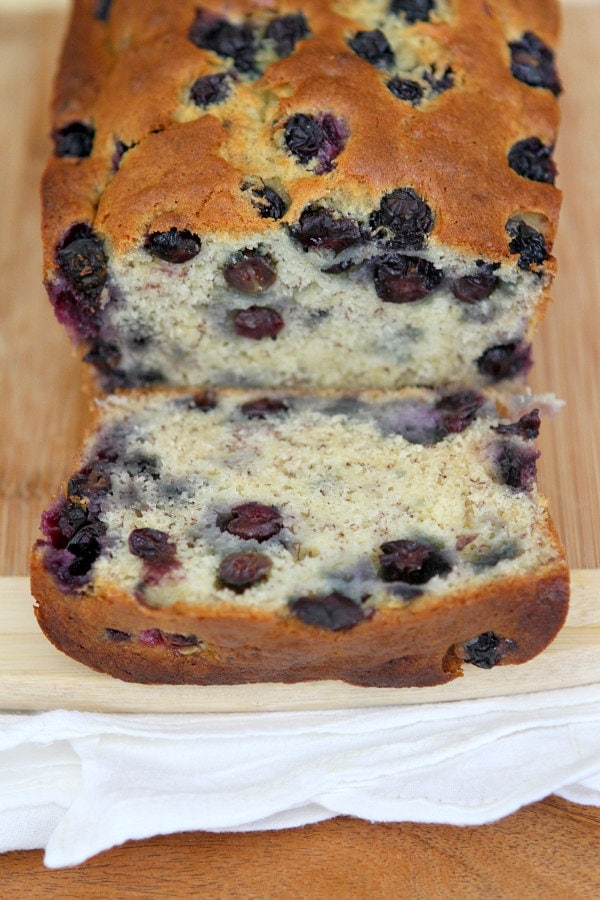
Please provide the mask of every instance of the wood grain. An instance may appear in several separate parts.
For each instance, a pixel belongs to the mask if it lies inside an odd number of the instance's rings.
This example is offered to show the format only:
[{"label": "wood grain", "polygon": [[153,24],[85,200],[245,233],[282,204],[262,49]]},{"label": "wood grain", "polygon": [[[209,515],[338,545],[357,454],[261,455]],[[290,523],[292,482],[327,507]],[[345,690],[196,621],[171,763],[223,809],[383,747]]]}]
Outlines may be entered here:
[{"label": "wood grain", "polygon": [[[73,871],[47,872],[37,851],[0,856],[0,897],[114,898],[196,896],[207,898],[448,898],[597,898],[600,894],[598,846],[600,811],[549,798],[488,827],[472,828],[402,824],[377,826],[347,818],[292,831],[236,835],[182,834],[134,843],[104,853]],[[79,392],[80,369],[40,287],[37,181],[50,144],[43,136],[51,79],[65,18],[54,14],[12,15],[0,15],[1,54],[0,193],[4,213],[0,217],[0,462],[0,574],[24,576],[41,509],[69,469],[85,420],[85,403]],[[556,421],[543,430],[541,480],[574,568],[600,567],[600,410],[598,316],[600,265],[596,233],[600,210],[600,124],[597,114],[600,99],[597,45],[600,23],[598,3],[571,3],[565,9],[564,40],[559,60],[566,91],[563,101],[563,129],[557,153],[565,199],[557,251],[561,267],[553,304],[536,345],[537,362],[531,384],[538,390],[553,390],[568,402]]]},{"label": "wood grain", "polygon": [[111,712],[184,713],[336,709],[404,705],[482,698],[597,683],[600,694],[600,570],[573,570],[571,603],[566,625],[546,651],[525,665],[501,667],[488,671],[465,665],[464,676],[448,684],[431,688],[363,688],[334,681],[299,684],[251,684],[232,686],[187,686],[127,684],[87,668],[60,653],[43,637],[33,615],[33,603],[26,578],[0,578],[0,607],[3,611],[0,639],[0,710],[46,710],[56,708]]}]

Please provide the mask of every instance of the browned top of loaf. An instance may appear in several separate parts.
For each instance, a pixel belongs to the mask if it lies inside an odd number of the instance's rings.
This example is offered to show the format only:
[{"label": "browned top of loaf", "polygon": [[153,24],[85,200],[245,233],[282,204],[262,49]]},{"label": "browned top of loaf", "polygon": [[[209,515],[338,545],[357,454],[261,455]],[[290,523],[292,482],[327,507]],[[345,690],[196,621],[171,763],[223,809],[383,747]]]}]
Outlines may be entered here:
[{"label": "browned top of loaf", "polygon": [[[440,75],[448,63],[454,72],[455,86],[415,107],[396,98],[385,85],[389,75],[357,56],[346,43],[354,33],[374,27],[365,10],[389,6],[357,0],[253,0],[203,0],[202,7],[240,23],[246,16],[263,25],[277,15],[304,12],[312,37],[299,42],[291,56],[270,62],[258,79],[239,78],[231,102],[205,111],[189,102],[188,88],[200,76],[226,70],[232,62],[195,46],[187,37],[200,2],[190,0],[113,0],[106,22],[93,17],[99,0],[77,0],[56,83],[53,128],[79,121],[92,124],[96,131],[92,156],[86,159],[52,158],[45,173],[43,187],[46,272],[53,268],[55,246],[72,223],[87,220],[118,254],[142,242],[148,232],[176,227],[237,237],[294,223],[307,203],[319,201],[367,218],[385,193],[399,187],[411,187],[428,202],[435,217],[430,239],[496,261],[510,256],[505,222],[516,214],[531,214],[552,247],[561,194],[554,186],[522,178],[508,166],[507,154],[514,142],[534,136],[553,146],[559,119],[556,99],[550,90],[528,86],[511,75],[509,44],[531,30],[551,48],[556,44],[559,22],[556,0],[445,0],[449,15],[405,26],[406,38]],[[350,135],[331,172],[316,174],[289,154],[283,142],[284,123],[294,113],[331,114],[345,119]],[[242,186],[252,176],[281,186],[292,202],[282,222],[260,217]],[[132,147],[115,172],[114,153],[118,141]]]}]

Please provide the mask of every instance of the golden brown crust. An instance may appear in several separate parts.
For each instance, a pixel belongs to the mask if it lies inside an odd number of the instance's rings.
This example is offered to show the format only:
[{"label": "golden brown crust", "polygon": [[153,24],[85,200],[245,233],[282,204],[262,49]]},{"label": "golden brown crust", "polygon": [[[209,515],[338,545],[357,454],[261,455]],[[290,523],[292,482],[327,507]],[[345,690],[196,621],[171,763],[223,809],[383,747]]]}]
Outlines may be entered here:
[{"label": "golden brown crust", "polygon": [[[126,681],[145,683],[231,684],[253,682],[290,682],[331,679],[367,686],[394,687],[442,684],[461,674],[461,663],[451,651],[452,646],[489,631],[516,642],[516,650],[507,654],[500,664],[524,663],[546,648],[561,627],[567,614],[569,574],[565,563],[558,561],[534,576],[510,578],[486,591],[456,593],[441,599],[438,607],[409,611],[380,610],[370,619],[345,632],[333,632],[306,625],[287,614],[244,615],[229,609],[229,616],[208,608],[200,611],[181,605],[166,612],[142,607],[132,598],[117,591],[103,598],[87,595],[66,595],[58,591],[42,563],[42,552],[38,547],[32,555],[31,577],[32,591],[37,600],[36,617],[44,633],[58,649],[86,665]],[[114,642],[106,637],[107,628],[135,635],[153,628],[169,634],[194,635],[203,642],[201,649],[189,655],[165,646],[146,646],[134,640]]]},{"label": "golden brown crust", "polygon": [[[212,110],[195,122],[177,122],[183,97],[195,77],[228,67],[211,52],[197,49],[187,37],[198,4],[193,0],[114,2],[107,22],[94,20],[92,0],[77,0],[56,85],[54,128],[76,119],[93,123],[96,133],[93,155],[88,160],[53,159],[44,178],[46,276],[53,270],[55,246],[73,221],[89,221],[118,254],[139,243],[150,228],[186,227],[233,235],[279,227],[281,223],[257,217],[240,188],[246,176],[279,177],[292,201],[285,220],[294,221],[307,203],[329,197],[341,198],[368,216],[383,194],[399,186],[412,186],[432,207],[436,221],[430,240],[494,260],[509,258],[506,221],[522,211],[539,216],[550,248],[554,237],[561,195],[554,186],[522,178],[507,165],[507,152],[515,141],[532,136],[553,145],[559,120],[556,99],[549,90],[532,88],[511,76],[508,43],[530,29],[551,46],[556,42],[559,22],[556,2],[525,0],[453,0],[449,19],[415,23],[407,30],[422,43],[426,57],[450,58],[457,84],[416,109],[394,97],[385,85],[386,74],[348,50],[347,37],[369,25],[355,18],[359,5],[307,0],[301,5],[313,33],[289,56],[271,63],[255,82],[238,84],[239,98],[224,121]],[[282,128],[289,115],[299,112],[310,114],[332,112],[345,119],[351,133],[333,171],[317,176],[297,163],[282,147]],[[238,22],[248,13],[262,21],[298,10],[296,3],[237,0],[227,4],[226,15]],[[135,146],[115,175],[113,159],[116,140]],[[225,4],[207,0],[201,6],[222,15]],[[161,174],[161,197],[156,196],[157,172]],[[203,115],[188,107],[184,116]]]}]

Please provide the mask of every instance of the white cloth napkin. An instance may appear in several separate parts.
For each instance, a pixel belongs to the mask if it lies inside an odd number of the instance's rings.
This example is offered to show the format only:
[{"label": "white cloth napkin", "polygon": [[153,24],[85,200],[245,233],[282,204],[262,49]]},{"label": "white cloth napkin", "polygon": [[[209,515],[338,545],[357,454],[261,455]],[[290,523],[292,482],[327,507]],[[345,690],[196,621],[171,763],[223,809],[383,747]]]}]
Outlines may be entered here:
[{"label": "white cloth napkin", "polygon": [[54,868],[78,864],[96,853],[131,839],[188,830],[241,831],[295,827],[343,814],[378,822],[403,821],[475,825],[493,821],[553,792],[578,803],[600,805],[600,684],[571,689],[482,700],[333,712],[177,715],[113,715],[58,711],[39,714],[0,715],[0,850],[45,848],[45,865]]}]

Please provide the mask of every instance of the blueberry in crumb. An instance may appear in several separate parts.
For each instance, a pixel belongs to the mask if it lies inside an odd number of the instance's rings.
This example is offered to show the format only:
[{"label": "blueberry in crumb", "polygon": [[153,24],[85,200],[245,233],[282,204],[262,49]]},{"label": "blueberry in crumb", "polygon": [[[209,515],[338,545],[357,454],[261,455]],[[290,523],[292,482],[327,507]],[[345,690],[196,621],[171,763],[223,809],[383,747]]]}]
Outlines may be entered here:
[{"label": "blueberry in crumb", "polygon": [[439,94],[444,92],[454,86],[454,74],[452,69],[448,66],[442,73],[440,76],[436,76],[435,68],[423,71],[423,78],[430,86],[433,94]]},{"label": "blueberry in crumb", "polygon": [[105,635],[109,641],[117,643],[127,642],[132,639],[131,633],[116,629],[110,628],[105,628]]},{"label": "blueberry in crumb", "polygon": [[265,397],[245,402],[240,408],[243,415],[249,419],[255,419],[264,420],[269,416],[287,412],[289,411],[289,405],[285,400],[277,398]]},{"label": "blueberry in crumb", "polygon": [[300,12],[295,14],[290,14],[279,17],[271,21],[268,26],[265,33],[266,38],[273,40],[276,53],[280,57],[288,57],[293,51],[297,43],[310,35],[309,27],[304,15]]},{"label": "blueberry in crumb", "polygon": [[205,108],[210,105],[220,103],[227,99],[231,91],[231,79],[229,73],[217,73],[198,78],[192,85],[190,89],[190,95],[191,99],[197,106]]},{"label": "blueberry in crumb", "polygon": [[235,24],[206,10],[198,9],[188,35],[189,39],[199,48],[213,51],[219,56],[232,59],[235,68],[242,73],[250,73],[255,71],[255,57],[257,46],[255,29],[251,25],[245,24]]},{"label": "blueberry in crumb", "polygon": [[307,164],[316,158],[315,174],[323,174],[333,169],[333,161],[339,154],[345,145],[348,135],[347,129],[343,121],[331,114],[325,114],[318,117],[302,113],[298,113],[290,117],[286,123],[284,131],[284,142],[289,151],[297,158],[300,163]]},{"label": "blueberry in crumb", "polygon": [[548,254],[544,236],[530,225],[519,219],[514,219],[507,222],[506,229],[510,237],[509,252],[519,254],[518,266],[528,272],[533,266],[539,266],[548,258]]},{"label": "blueberry in crumb", "polygon": [[226,531],[244,540],[255,540],[259,542],[265,541],[279,533],[284,524],[280,512],[275,506],[269,506],[252,501],[235,506],[226,514],[218,517],[218,524],[222,531]]},{"label": "blueberry in crumb", "polygon": [[500,481],[515,491],[530,491],[535,483],[536,475],[536,462],[540,455],[540,451],[531,447],[521,445],[514,443],[507,442],[498,445],[495,452],[498,477]]},{"label": "blueberry in crumb", "polygon": [[257,183],[249,182],[242,185],[242,191],[250,191],[252,204],[258,212],[261,218],[271,218],[275,220],[281,219],[286,213],[288,206],[287,202],[273,189],[261,182]]},{"label": "blueberry in crumb", "polygon": [[103,245],[101,241],[87,224],[72,227],[57,249],[57,260],[59,268],[73,287],[83,294],[95,296],[100,292],[106,281],[107,275],[107,260]]},{"label": "blueberry in crumb", "polygon": [[390,0],[389,8],[389,12],[393,14],[403,14],[409,23],[413,23],[417,21],[427,21],[430,13],[434,8],[435,5],[434,0]]},{"label": "blueberry in crumb", "polygon": [[356,33],[348,42],[349,47],[360,57],[375,66],[384,69],[393,65],[395,61],[394,54],[390,45],[384,33],[378,29],[370,31],[361,31]]},{"label": "blueberry in crumb", "polygon": [[229,286],[242,293],[248,295],[261,294],[274,284],[276,277],[275,265],[270,257],[266,256],[255,250],[244,250],[225,266],[223,272],[225,280]]},{"label": "blueberry in crumb", "polygon": [[532,32],[525,32],[519,40],[509,43],[511,58],[511,72],[514,77],[530,86],[549,89],[556,96],[561,93],[562,88],[555,65],[553,51],[538,37]]},{"label": "blueberry in crumb", "polygon": [[411,79],[404,79],[397,76],[395,76],[387,82],[387,87],[396,98],[407,102],[415,107],[419,105],[423,98],[424,91],[422,85],[418,82]]},{"label": "blueberry in crumb", "polygon": [[52,135],[55,146],[55,156],[60,157],[86,158],[90,156],[93,148],[95,133],[95,129],[91,126],[79,121],[68,124],[60,129],[53,131]]},{"label": "blueberry in crumb", "polygon": [[338,592],[334,591],[326,596],[309,596],[297,598],[289,603],[289,608],[292,614],[305,624],[333,631],[345,631],[372,617],[374,610],[364,608],[361,604]]},{"label": "blueberry in crumb", "polygon": [[477,271],[462,277],[453,282],[451,286],[452,291],[455,297],[463,303],[474,304],[486,299],[492,294],[499,284],[499,279],[495,274],[495,270],[497,266],[490,264],[482,264]]},{"label": "blueberry in crumb", "polygon": [[538,182],[554,184],[557,172],[556,166],[552,158],[553,147],[545,145],[536,137],[532,137],[517,142],[512,146],[508,154],[508,162],[510,167],[521,176]]},{"label": "blueberry in crumb", "polygon": [[173,227],[167,232],[154,232],[148,235],[143,248],[152,256],[173,264],[179,264],[189,261],[199,253],[201,248],[201,240],[198,235],[188,230],[179,230]]},{"label": "blueberry in crumb", "polygon": [[304,209],[300,216],[298,223],[290,229],[291,236],[300,243],[305,249],[329,250],[337,254],[365,240],[362,228],[354,219],[340,215],[336,211],[317,205],[313,205]]},{"label": "blueberry in crumb", "polygon": [[515,641],[500,637],[491,631],[480,634],[476,637],[470,639],[459,645],[455,645],[453,649],[455,655],[467,662],[483,669],[491,669],[496,665],[508,654],[518,648]]},{"label": "blueberry in crumb", "polygon": [[426,238],[433,226],[433,214],[428,204],[411,188],[399,188],[381,198],[380,208],[372,213],[370,219],[370,224],[376,239],[382,239],[392,248],[419,250],[424,246]]},{"label": "blueberry in crumb", "polygon": [[414,585],[424,584],[435,576],[446,576],[451,570],[451,566],[443,553],[439,551],[429,544],[404,539],[385,542],[381,547],[379,575],[382,580],[388,582],[394,582],[399,581]]},{"label": "blueberry in crumb", "polygon": [[176,553],[176,544],[170,540],[169,535],[163,531],[148,527],[135,529],[129,534],[128,545],[131,554],[142,560],[144,564],[143,578],[147,584],[157,584],[166,573],[180,566]]},{"label": "blueberry in crumb", "polygon": [[526,440],[532,440],[538,437],[541,423],[538,409],[535,409],[523,415],[516,423],[506,424],[501,424],[497,426],[492,426],[492,429],[503,435],[514,435],[522,438]]},{"label": "blueberry in crumb", "polygon": [[475,418],[484,401],[483,396],[472,390],[467,389],[442,396],[435,405],[434,411],[438,424],[438,429],[444,435],[462,433]]},{"label": "blueberry in crumb", "polygon": [[423,299],[440,284],[443,279],[443,273],[426,260],[421,258],[397,255],[384,258],[374,266],[374,285],[377,296],[385,302],[396,303],[409,303]]},{"label": "blueberry in crumb", "polygon": [[477,360],[477,367],[480,373],[488,378],[493,382],[498,382],[505,379],[526,375],[533,365],[531,353],[531,345],[523,341],[514,341],[506,344],[489,347]]},{"label": "blueberry in crumb", "polygon": [[284,320],[277,311],[269,307],[253,305],[245,309],[239,310],[235,313],[233,321],[235,333],[239,336],[256,340],[261,340],[265,338],[275,338],[284,327]]},{"label": "blueberry in crumb", "polygon": [[249,551],[250,552],[234,553],[229,555],[222,560],[219,566],[219,579],[222,584],[239,592],[243,591],[257,583],[264,581],[268,576],[272,567],[272,562],[269,557],[261,553]]}]

